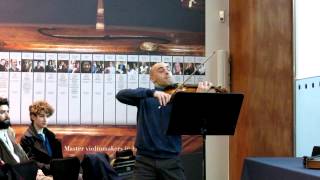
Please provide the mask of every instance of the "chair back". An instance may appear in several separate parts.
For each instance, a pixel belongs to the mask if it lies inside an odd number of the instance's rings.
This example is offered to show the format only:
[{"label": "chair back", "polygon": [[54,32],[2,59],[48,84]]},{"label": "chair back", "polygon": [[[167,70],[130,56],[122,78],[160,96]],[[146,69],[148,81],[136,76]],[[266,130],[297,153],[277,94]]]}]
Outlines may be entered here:
[{"label": "chair back", "polygon": [[50,168],[54,180],[78,180],[80,169],[80,160],[76,157],[65,157],[67,158],[56,159],[52,159],[52,160],[50,163]]},{"label": "chair back", "polygon": [[16,164],[11,166],[10,170],[11,172],[11,179],[22,180],[35,180],[37,175],[38,168],[36,162],[31,160],[29,161],[28,161]]},{"label": "chair back", "polygon": [[320,146],[314,146],[312,152],[312,156],[319,156],[320,154]]}]

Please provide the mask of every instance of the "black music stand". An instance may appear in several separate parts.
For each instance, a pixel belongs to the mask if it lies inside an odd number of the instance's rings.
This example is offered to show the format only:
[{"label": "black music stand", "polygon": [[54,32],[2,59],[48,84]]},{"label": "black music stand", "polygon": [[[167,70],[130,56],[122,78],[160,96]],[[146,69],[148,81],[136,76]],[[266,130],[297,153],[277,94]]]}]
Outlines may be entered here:
[{"label": "black music stand", "polygon": [[234,135],[235,130],[243,99],[244,95],[239,93],[195,93],[177,92],[172,99],[172,110],[169,125],[167,132],[168,135],[202,135],[203,139],[203,179],[206,180],[206,164],[205,157],[206,153],[205,149],[206,145],[206,135]]}]

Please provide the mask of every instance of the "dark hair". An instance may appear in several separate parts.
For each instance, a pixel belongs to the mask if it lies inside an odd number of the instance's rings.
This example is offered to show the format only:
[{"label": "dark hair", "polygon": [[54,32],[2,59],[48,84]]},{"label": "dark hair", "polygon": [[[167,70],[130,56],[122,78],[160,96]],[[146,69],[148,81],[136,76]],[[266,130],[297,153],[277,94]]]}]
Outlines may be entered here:
[{"label": "dark hair", "polygon": [[0,97],[0,107],[1,105],[5,105],[9,106],[9,102],[7,98]]}]

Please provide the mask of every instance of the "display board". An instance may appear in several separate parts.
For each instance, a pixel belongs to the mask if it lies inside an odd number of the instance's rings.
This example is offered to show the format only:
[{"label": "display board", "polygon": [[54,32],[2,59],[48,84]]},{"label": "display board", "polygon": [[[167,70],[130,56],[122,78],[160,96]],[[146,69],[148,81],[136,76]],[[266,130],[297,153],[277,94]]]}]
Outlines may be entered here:
[{"label": "display board", "polygon": [[118,91],[125,88],[135,88],[139,87],[150,88],[154,87],[153,83],[149,80],[149,72],[150,68],[154,63],[161,62],[165,62],[169,64],[172,69],[174,81],[180,83],[195,71],[194,76],[188,80],[188,84],[195,84],[205,78],[206,71],[202,63],[206,58],[198,56],[170,56],[150,55],[116,54],[67,53],[23,52],[0,52],[0,97],[9,97],[11,120],[12,124],[30,124],[28,107],[35,101],[40,100],[46,100],[54,107],[55,113],[49,119],[49,124],[56,125],[136,125],[136,108],[123,104],[116,100],[115,96]]}]

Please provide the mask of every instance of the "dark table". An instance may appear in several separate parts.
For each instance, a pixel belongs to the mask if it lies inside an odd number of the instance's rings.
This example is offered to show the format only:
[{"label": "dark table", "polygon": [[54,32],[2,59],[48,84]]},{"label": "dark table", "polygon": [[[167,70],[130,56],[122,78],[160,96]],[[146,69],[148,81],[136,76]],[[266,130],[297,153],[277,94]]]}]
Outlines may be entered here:
[{"label": "dark table", "polygon": [[320,180],[320,170],[307,169],[303,167],[303,158],[285,157],[250,157],[245,159],[243,167],[242,175],[241,180]]}]

